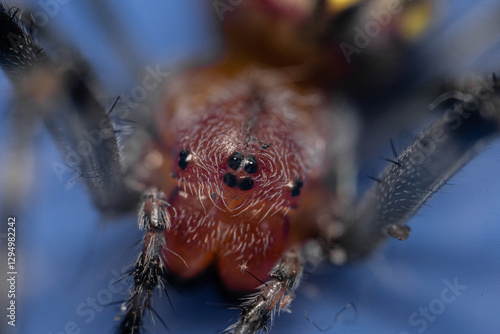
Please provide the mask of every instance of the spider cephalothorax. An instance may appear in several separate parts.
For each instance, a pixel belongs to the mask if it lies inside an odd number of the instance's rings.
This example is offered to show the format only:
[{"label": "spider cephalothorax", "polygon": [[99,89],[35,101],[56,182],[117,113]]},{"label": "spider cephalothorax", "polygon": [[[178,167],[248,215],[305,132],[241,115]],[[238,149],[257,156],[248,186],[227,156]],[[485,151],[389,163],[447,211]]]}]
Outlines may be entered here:
[{"label": "spider cephalothorax", "polygon": [[[232,77],[214,74],[212,70],[199,69],[174,80],[167,87],[164,107],[157,113],[159,141],[148,154],[163,156],[164,164],[155,170],[150,170],[150,180],[145,183],[163,188],[171,205],[172,229],[165,234],[168,250],[164,254],[168,269],[183,277],[194,277],[214,262],[225,286],[232,290],[252,290],[261,284],[287,248],[294,242],[301,242],[316,233],[315,218],[311,217],[307,228],[312,232],[295,235],[299,228],[296,218],[300,200],[319,180],[327,163],[326,142],[330,132],[326,101],[320,91],[300,91],[274,71],[254,68]],[[241,267],[244,263],[252,275],[242,273]],[[163,185],[156,183],[158,179],[165,180]],[[172,178],[162,177],[166,171]]]}]

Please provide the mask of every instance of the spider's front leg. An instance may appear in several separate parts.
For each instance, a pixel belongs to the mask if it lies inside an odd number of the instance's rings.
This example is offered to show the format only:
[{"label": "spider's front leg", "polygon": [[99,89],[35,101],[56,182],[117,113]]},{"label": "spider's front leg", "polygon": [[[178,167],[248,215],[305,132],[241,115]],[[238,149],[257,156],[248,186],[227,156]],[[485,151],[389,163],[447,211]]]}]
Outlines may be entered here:
[{"label": "spider's front leg", "polygon": [[367,254],[388,235],[403,241],[410,235],[410,228],[405,224],[434,193],[438,191],[451,177],[492,141],[500,136],[500,98],[498,90],[499,84],[494,74],[487,78],[483,78],[472,84],[463,92],[451,92],[442,95],[428,106],[433,110],[441,101],[454,102],[453,106],[437,121],[424,131],[400,154],[393,159],[389,165],[357,207],[345,220],[348,222],[346,233],[342,236],[340,243],[351,259],[358,258]]},{"label": "spider's front leg", "polygon": [[302,273],[302,261],[299,246],[286,251],[281,260],[273,269],[269,275],[270,279],[262,285],[259,292],[250,296],[241,306],[241,318],[237,323],[227,328],[225,332],[236,334],[253,334],[266,327],[269,316],[272,324],[274,317],[274,312],[287,309],[293,299],[293,292],[298,285],[300,281]]},{"label": "spider's front leg", "polygon": [[41,118],[65,157],[66,165],[54,164],[52,166],[60,178],[68,169],[76,172],[85,184],[95,205],[103,212],[113,214],[130,210],[138,201],[138,193],[126,184],[126,167],[119,149],[117,133],[108,113],[101,104],[88,84],[90,73],[79,69],[76,63],[63,63],[54,59],[40,47],[31,34],[31,30],[22,19],[20,10],[0,4],[0,66],[10,80],[14,92],[17,97],[12,115],[15,141],[15,146],[6,150],[14,164],[8,164],[6,173],[0,174],[0,182],[4,188],[11,189],[14,195],[10,205],[5,206],[9,211],[20,204],[25,184],[21,180],[27,178],[22,174],[29,171],[24,166],[29,158],[23,156],[34,140],[35,124]]},{"label": "spider's front leg", "polygon": [[151,300],[155,288],[163,290],[168,298],[168,294],[165,289],[165,284],[166,268],[161,253],[165,246],[165,239],[164,232],[168,230],[171,226],[171,222],[170,215],[167,208],[170,207],[166,201],[164,193],[156,189],[149,189],[144,194],[141,200],[141,205],[138,217],[138,222],[140,230],[145,230],[144,245],[142,250],[130,274],[134,276],[134,284],[128,299],[122,306],[122,310],[124,314],[123,318],[119,327],[119,333],[123,334],[128,333],[139,333],[141,329],[143,316],[146,310],[150,312],[152,317],[154,312],[151,308]]}]

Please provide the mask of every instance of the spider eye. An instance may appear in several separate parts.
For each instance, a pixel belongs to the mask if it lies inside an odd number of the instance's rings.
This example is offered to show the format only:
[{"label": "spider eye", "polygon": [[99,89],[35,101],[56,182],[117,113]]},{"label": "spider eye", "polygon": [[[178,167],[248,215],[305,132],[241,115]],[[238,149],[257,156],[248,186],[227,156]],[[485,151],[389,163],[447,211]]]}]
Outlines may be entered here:
[{"label": "spider eye", "polygon": [[232,173],[226,173],[223,177],[223,181],[228,187],[232,188],[236,187],[237,183],[237,179],[235,175]]},{"label": "spider eye", "polygon": [[300,191],[303,185],[303,181],[299,178],[296,178],[294,181],[293,188],[292,186],[291,192],[291,196],[294,197],[298,196],[300,195]]},{"label": "spider eye", "polygon": [[245,160],[245,161],[244,169],[247,173],[252,174],[258,171],[258,166],[256,158],[252,155],[248,155]]},{"label": "spider eye", "polygon": [[189,150],[181,150],[179,154],[178,165],[183,171],[187,166],[190,159],[190,154]]},{"label": "spider eye", "polygon": [[249,190],[253,188],[254,182],[250,177],[247,177],[240,181],[239,185],[239,189],[245,191]]},{"label": "spider eye", "polygon": [[228,165],[231,169],[236,170],[239,168],[243,159],[243,155],[241,153],[237,152],[234,152],[230,157],[228,161]]}]

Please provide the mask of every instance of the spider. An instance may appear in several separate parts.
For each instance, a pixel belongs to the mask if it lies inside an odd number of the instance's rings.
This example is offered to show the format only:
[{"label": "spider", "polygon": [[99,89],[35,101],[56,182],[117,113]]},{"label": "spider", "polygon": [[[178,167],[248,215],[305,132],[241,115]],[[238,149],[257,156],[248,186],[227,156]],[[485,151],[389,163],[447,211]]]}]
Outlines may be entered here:
[{"label": "spider", "polygon": [[[322,320],[325,323],[329,323],[331,318],[333,318],[335,314],[335,310],[340,310],[348,302],[353,301],[353,298],[357,298],[362,300],[367,303],[361,308],[358,304],[359,311],[362,316],[366,312],[371,312],[366,310],[367,306],[366,305],[373,305],[375,309],[374,314],[378,309],[377,303],[373,303],[373,299],[378,299],[383,297],[376,298],[368,294],[363,294],[362,288],[366,288],[365,284],[371,285],[375,282],[367,283],[365,282],[370,282],[370,278],[377,280],[379,276],[371,274],[369,277],[359,278],[368,272],[375,271],[375,269],[358,269],[350,267],[347,268],[343,268],[342,271],[335,269],[331,269],[326,277],[320,273],[320,277],[315,279],[313,275],[309,274],[306,282],[303,283],[302,288],[304,289],[299,295],[300,289],[297,291],[298,297],[293,304],[294,314],[293,312],[294,318],[287,317],[287,314],[282,314],[278,322],[277,320],[273,330],[277,332],[281,331],[290,332],[295,329],[298,332],[303,332],[304,330],[315,331],[314,327],[302,317],[301,312],[296,310],[307,309],[309,316],[318,322]],[[110,278],[113,278],[114,274],[109,272],[109,268],[106,268],[103,264],[99,265],[92,263],[92,266],[97,273],[101,272],[100,276],[103,271],[107,271],[104,279],[101,279],[101,282],[97,284],[98,288],[92,291],[80,293],[78,297],[66,304],[67,300],[62,302],[66,303],[61,306],[70,308],[70,314],[67,319],[65,318],[61,321],[58,316],[58,326],[47,325],[47,332],[53,332],[55,333],[67,331],[71,327],[65,328],[65,327],[70,321],[75,320],[75,322],[82,331],[104,332],[111,326],[100,323],[100,319],[105,318],[109,320],[113,317],[114,310],[108,310],[113,307],[104,308],[102,311],[96,312],[96,319],[92,319],[89,324],[82,319],[87,319],[87,317],[83,317],[76,313],[75,310],[81,302],[86,302],[87,298],[92,298],[98,296],[104,296],[104,292],[99,295],[99,292],[104,289],[112,290],[108,288],[108,282]],[[382,317],[378,314],[379,319],[385,319],[385,323],[389,322],[392,325],[385,324],[385,326],[389,326],[390,330],[400,332],[404,331],[411,332],[415,332],[416,328],[412,327],[408,324],[408,317],[413,311],[418,311],[418,307],[428,305],[433,300],[439,296],[439,294],[444,286],[442,281],[445,279],[453,280],[455,276],[459,276],[459,281],[462,282],[461,277],[464,277],[463,269],[460,269],[460,275],[457,275],[451,268],[450,271],[446,271],[446,273],[440,274],[434,274],[433,278],[438,277],[437,279],[431,280],[431,284],[436,284],[436,289],[429,291],[429,294],[413,302],[402,311],[392,309],[386,312],[388,320],[383,316]],[[393,241],[384,254],[387,256],[394,256],[394,253],[399,253],[400,252],[405,253],[407,248],[412,247],[413,242],[415,245],[416,258],[420,258],[425,251],[422,250],[422,245],[426,245],[426,249],[431,242],[442,243],[443,235],[453,235],[454,231],[451,231],[450,225],[443,222],[440,224],[432,224],[432,234],[425,237],[433,239],[440,238],[437,240],[425,240],[425,238],[421,237],[424,240],[419,240],[418,233],[414,233],[408,241],[401,245],[396,244]],[[386,281],[389,279],[386,276],[389,269],[387,268],[388,264],[383,260],[373,260],[372,265],[374,267],[378,267],[382,266],[382,268],[377,270],[385,271],[385,274],[379,274],[386,280],[382,280],[382,285],[386,284],[392,286],[390,290],[381,291],[383,296],[386,297],[387,293],[396,294],[400,294],[398,293],[394,292],[404,288],[398,280],[394,281]],[[323,293],[324,290],[329,291],[333,291],[337,292],[329,298],[320,298],[321,304],[317,306],[315,305],[311,306],[314,302],[307,303],[309,293],[307,293],[308,289],[313,289],[315,284],[319,284],[320,289]],[[463,293],[464,302],[460,299],[455,303],[450,305],[443,314],[438,317],[436,321],[429,322],[429,327],[433,332],[439,326],[439,322],[442,321],[446,322],[447,317],[454,319],[453,315],[448,315],[456,305],[466,304],[467,293]],[[82,211],[90,210],[88,204],[85,204],[86,201],[83,195],[77,193],[75,200],[80,204],[74,209],[66,219],[59,217],[55,218],[60,222],[63,222],[70,218],[73,222],[75,218]],[[354,328],[365,330],[371,332],[379,330],[382,332],[388,327],[384,327],[371,317],[368,318],[374,322],[365,322],[364,318],[362,317],[358,324]],[[180,332],[189,332],[190,325],[192,328],[196,328],[196,324],[185,323],[189,320],[185,320],[183,327],[172,327],[176,325],[171,323],[175,321],[175,315],[172,322],[170,318],[164,317],[163,314],[170,312],[168,307],[162,307],[156,310],[161,313],[163,318],[167,318],[168,326],[175,331],[176,330]],[[99,252],[99,254],[116,253],[117,247],[128,247],[128,242],[125,246],[122,242],[116,242],[110,247],[100,249],[98,245],[93,245],[93,241],[88,241],[88,243],[84,243],[89,248],[95,248],[95,252]],[[176,309],[176,313],[179,314],[184,310],[184,314],[188,314],[190,316],[198,316],[188,307],[179,309],[180,305],[185,302],[185,298],[180,299],[178,297],[172,301]],[[110,240],[118,240],[122,239],[116,234],[124,233],[123,229],[127,229],[124,227],[117,228],[119,227],[114,226],[103,232],[103,234],[115,234],[109,237]],[[334,278],[339,276],[344,277],[348,281],[343,283],[347,289],[351,290],[353,294],[347,294],[346,292],[342,292],[342,288],[336,286],[339,282],[339,278]],[[57,292],[50,294],[51,298],[55,295],[58,298],[65,294],[64,289],[64,283],[58,282]],[[97,220],[97,213],[92,217],[84,219],[78,218],[78,222],[76,221],[71,225],[84,225],[88,223],[88,221]],[[355,287],[354,284],[349,284],[350,276],[349,271],[354,275],[358,274],[358,277],[361,287]],[[202,293],[208,294],[209,297],[203,294],[195,299],[199,300],[213,300],[213,294],[208,290],[203,290]],[[447,324],[453,328],[463,329],[465,325],[473,327],[468,320],[467,323],[451,324]],[[218,321],[210,321],[214,329],[221,329],[220,321],[222,317],[217,316]],[[416,279],[418,273],[413,270],[410,271],[406,271],[406,274]],[[121,262],[121,265],[117,265],[116,268],[126,266],[133,256],[128,256],[128,260]],[[460,189],[454,189],[461,187],[461,183],[466,182],[461,179],[459,185],[451,188],[455,192],[459,193]],[[394,261],[406,261],[406,257],[402,255],[398,255]],[[39,230],[31,231],[31,233],[42,233],[45,231],[44,235],[48,238],[46,229]],[[31,220],[35,221],[41,218],[43,216],[34,213]],[[422,291],[428,291],[424,283],[419,290],[417,288],[419,296]],[[342,296],[346,295],[342,302],[338,303],[338,293]],[[36,330],[26,323],[28,333]],[[48,202],[44,206],[54,206],[53,202],[46,199],[44,200]],[[487,272],[491,274],[494,269],[494,264],[492,264]],[[62,213],[60,208],[64,206],[63,202],[59,205],[58,215]],[[209,321],[211,317],[205,315],[202,319],[205,321]],[[74,281],[78,273],[74,276],[67,278],[67,280]],[[55,187],[59,187],[59,191],[62,192],[62,185],[57,183]],[[417,229],[418,223],[414,222],[413,226],[416,231]],[[35,308],[30,313],[37,313],[40,311]],[[433,211],[428,209],[423,210],[427,210],[427,214],[433,214]],[[477,219],[478,212],[474,212],[474,220]],[[39,315],[33,315],[33,317],[40,316],[48,316],[42,313]],[[228,318],[232,315],[226,312],[224,314]],[[437,207],[438,205],[435,200],[432,205]],[[312,280],[312,286],[305,283]],[[170,294],[172,298],[175,298],[175,292]],[[477,308],[484,307],[481,303],[481,305],[476,304]],[[49,158],[50,161],[59,159],[57,158]],[[467,292],[475,289],[469,284],[467,285],[472,287]],[[67,291],[72,291],[73,287],[69,287]],[[465,279],[463,284],[467,284],[469,282]],[[182,319],[189,319],[189,317],[182,318],[182,316],[178,316]],[[135,253],[135,249],[131,249],[131,253]],[[466,180],[466,176],[463,174],[462,178]],[[437,201],[443,195],[439,194]],[[295,316],[300,314],[300,320]],[[201,328],[206,329],[205,323]],[[212,306],[212,308],[219,308],[219,306]],[[60,195],[56,197],[61,201]],[[51,169],[48,173],[54,173]],[[484,207],[488,208],[488,206],[484,203]],[[448,261],[454,257],[451,255]],[[43,272],[48,273],[48,271],[41,270]],[[36,327],[38,333],[40,328]],[[44,203],[42,198],[41,206]],[[433,260],[431,255],[430,259],[429,261]],[[407,267],[412,267],[409,263]],[[490,306],[490,310],[495,308]],[[105,317],[105,313],[110,316]],[[488,177],[486,181],[491,180]],[[442,229],[442,231],[437,231],[438,229]],[[121,250],[119,255],[123,254]],[[473,312],[467,310],[464,312]],[[51,152],[54,153],[53,147]],[[481,242],[485,241],[481,238]],[[346,275],[342,273],[346,271]],[[43,277],[39,279],[43,281]],[[191,329],[194,333],[195,329]],[[330,286],[335,286],[334,289]],[[401,302],[398,299],[397,303]],[[491,319],[492,323],[495,320]],[[229,323],[224,322],[224,325]],[[425,220],[428,218],[424,216]],[[488,226],[488,231],[489,229],[491,226]],[[394,299],[398,298],[396,295]],[[299,306],[297,308],[297,301]],[[54,315],[47,315],[50,317]],[[325,318],[329,320],[324,321]],[[495,166],[492,162],[491,165]],[[73,192],[76,190],[70,190]],[[97,244],[100,241],[96,241]],[[94,257],[90,256],[88,257],[92,258]],[[446,260],[442,261],[446,263]],[[35,285],[33,282],[31,285]],[[338,285],[342,286],[342,283]],[[479,311],[475,310],[473,311],[477,312]],[[443,325],[443,327],[449,328]],[[95,328],[93,330],[89,328]]]}]

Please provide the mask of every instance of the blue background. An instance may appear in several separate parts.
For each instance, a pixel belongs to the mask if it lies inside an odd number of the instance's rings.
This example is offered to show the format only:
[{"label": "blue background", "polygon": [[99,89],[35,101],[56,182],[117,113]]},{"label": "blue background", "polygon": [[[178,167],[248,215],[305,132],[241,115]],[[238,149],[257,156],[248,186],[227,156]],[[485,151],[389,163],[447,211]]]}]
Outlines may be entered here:
[{"label": "blue background", "polygon": [[[292,305],[293,314],[282,313],[276,321],[272,333],[318,333],[304,316],[304,311],[321,326],[328,325],[338,311],[348,303],[355,303],[359,317],[355,324],[338,324],[332,333],[416,333],[419,327],[412,327],[407,318],[421,307],[427,307],[440,298],[446,280],[468,286],[443,312],[427,325],[426,333],[496,333],[500,327],[500,142],[489,147],[451,180],[410,222],[413,232],[407,241],[389,240],[379,252],[362,262],[339,268],[325,264],[312,273],[307,272]],[[42,128],[36,138],[35,183],[17,218],[18,238],[18,327],[7,332],[44,334],[66,333],[74,325],[81,333],[110,333],[115,323],[112,319],[118,314],[119,303],[103,307],[90,319],[87,312],[82,315],[76,309],[95,298],[105,302],[111,291],[119,291],[119,285],[113,272],[119,272],[136,259],[136,243],[141,239],[134,216],[104,221],[93,207],[82,185],[66,175],[62,183],[58,179],[50,164],[64,161],[50,137]],[[132,47],[121,46],[130,52],[116,51],[116,45],[103,32],[107,29],[101,20],[81,0],[61,4],[49,23],[76,45],[95,67],[109,92],[109,98],[130,91],[134,73],[128,70],[132,63],[144,69],[143,64],[175,63],[203,52],[217,41],[217,34],[207,28],[207,11],[213,10],[207,1],[120,1],[120,5],[112,5],[117,21],[128,32],[124,35]],[[469,69],[492,71],[500,69],[497,46],[500,34],[491,35],[485,30],[500,31],[500,28],[486,19],[500,12],[499,5],[495,1],[440,1],[434,36],[422,48],[428,55],[428,66],[460,73]],[[156,309],[168,325],[170,333],[217,333],[231,324],[235,312],[226,307],[235,301],[224,299],[211,280],[183,290],[168,289],[175,309],[175,315],[164,298],[156,303]],[[114,302],[124,299],[121,293],[110,293]],[[2,84],[2,101],[7,101],[8,93]],[[41,9],[34,0],[33,11]],[[164,328],[159,323],[158,332],[164,332]]]}]

